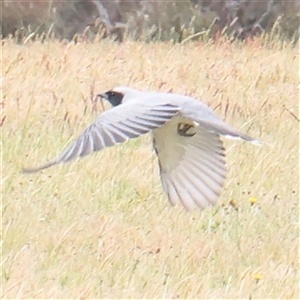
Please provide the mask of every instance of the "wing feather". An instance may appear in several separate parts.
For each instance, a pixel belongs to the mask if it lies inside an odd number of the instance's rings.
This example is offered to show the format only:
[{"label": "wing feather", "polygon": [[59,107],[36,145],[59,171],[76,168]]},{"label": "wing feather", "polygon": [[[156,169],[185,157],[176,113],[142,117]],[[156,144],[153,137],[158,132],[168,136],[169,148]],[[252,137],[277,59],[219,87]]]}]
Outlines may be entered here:
[{"label": "wing feather", "polygon": [[222,188],[222,187],[218,182],[213,180],[204,170],[203,166],[202,165],[201,169],[193,167],[187,168],[185,169],[183,173],[190,179],[190,182],[193,182],[195,187],[198,188],[208,201],[213,203],[215,199],[217,199]]},{"label": "wing feather", "polygon": [[172,205],[176,205],[180,203],[180,198],[175,188],[173,181],[168,179],[167,184],[167,193],[169,197],[170,202]]},{"label": "wing feather", "polygon": [[[105,144],[103,138],[97,130],[95,130],[91,133],[93,134],[94,151],[98,151],[103,148]],[[76,153],[73,154],[76,156]]]},{"label": "wing feather", "polygon": [[146,103],[138,101],[130,101],[113,108],[101,114],[92,125],[88,128],[68,147],[56,158],[52,161],[40,167],[34,168],[26,168],[22,170],[26,173],[30,173],[38,171],[60,163],[64,163],[76,158],[79,157],[85,156],[93,152],[98,151],[110,146],[127,141],[129,139],[136,138],[153,130],[160,127],[173,118],[177,114],[179,110],[178,106],[170,104],[157,102],[152,102]]},{"label": "wing feather", "polygon": [[189,163],[198,167],[198,168],[202,167],[212,171],[213,172],[208,172],[210,177],[217,178],[218,177],[222,178],[226,175],[227,171],[226,168],[224,169],[225,162],[223,159],[219,160],[218,157],[216,159],[215,155],[211,155],[209,158],[209,154],[206,152],[197,153],[200,151],[196,151],[200,148],[195,148],[195,151],[191,151],[191,152],[187,158],[186,158]]},{"label": "wing feather", "polygon": [[160,164],[161,178],[164,188],[172,205],[178,204],[180,201],[186,209],[190,210],[197,206],[203,209],[211,205],[215,205],[220,195],[226,177],[225,152],[222,142],[219,137],[218,133],[213,132],[200,125],[195,125],[195,134],[192,136],[180,136],[174,129],[179,123],[188,121],[180,116],[176,116],[164,126],[154,131],[154,145],[157,150],[158,159]]},{"label": "wing feather", "polygon": [[[175,185],[180,185],[181,187],[177,187],[178,189],[182,189],[187,191],[190,193],[186,194],[186,198],[182,197],[181,201],[183,205],[187,210],[191,210],[192,209],[197,205],[201,205],[202,209],[210,205],[206,192],[207,189],[205,185],[200,182],[199,183],[199,179],[195,178],[194,174],[190,172],[190,170],[181,168],[181,171],[179,171],[181,175],[184,179],[181,179],[180,183]],[[185,204],[187,201],[188,205]]]},{"label": "wing feather", "polygon": [[180,201],[185,208],[186,210],[190,210],[194,208],[195,206],[195,202],[191,196],[189,187],[188,189],[187,187],[188,183],[186,179],[182,173],[178,172],[174,172],[168,176],[173,179],[172,180],[173,187]]}]

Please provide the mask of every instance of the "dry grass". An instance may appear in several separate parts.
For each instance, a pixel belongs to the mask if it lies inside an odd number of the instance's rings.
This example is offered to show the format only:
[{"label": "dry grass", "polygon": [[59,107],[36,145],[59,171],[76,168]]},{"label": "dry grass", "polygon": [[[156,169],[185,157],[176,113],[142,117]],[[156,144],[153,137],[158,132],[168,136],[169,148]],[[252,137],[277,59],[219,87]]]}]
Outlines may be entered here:
[{"label": "dry grass", "polygon": [[[56,42],[36,43],[20,46],[7,41],[3,44],[2,155],[3,209],[2,228],[2,293],[4,298],[239,298],[299,298],[298,224],[299,176],[298,172],[299,122],[292,114],[297,114],[298,98],[298,52],[288,46],[264,45],[264,40],[255,40],[247,45],[222,43],[185,45],[126,43],[120,45],[107,42],[96,44],[65,44]],[[229,172],[226,185],[218,205],[210,209],[188,213],[180,207],[170,207],[160,185],[156,160],[147,136],[66,165],[54,167],[34,175],[20,174],[21,167],[38,165],[54,157],[93,120],[100,111],[93,110],[92,96],[116,85],[127,85],[146,90],[170,90],[193,95],[211,104],[221,116],[237,128],[267,143],[262,147],[234,141],[226,141]]]}]

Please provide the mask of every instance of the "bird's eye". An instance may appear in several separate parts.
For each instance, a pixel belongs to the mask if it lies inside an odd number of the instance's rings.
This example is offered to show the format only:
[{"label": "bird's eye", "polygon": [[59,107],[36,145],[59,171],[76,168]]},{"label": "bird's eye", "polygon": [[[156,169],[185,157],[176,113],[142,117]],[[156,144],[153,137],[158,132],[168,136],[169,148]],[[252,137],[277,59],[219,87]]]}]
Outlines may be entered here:
[{"label": "bird's eye", "polygon": [[115,92],[111,92],[111,96],[113,97],[117,94]]}]

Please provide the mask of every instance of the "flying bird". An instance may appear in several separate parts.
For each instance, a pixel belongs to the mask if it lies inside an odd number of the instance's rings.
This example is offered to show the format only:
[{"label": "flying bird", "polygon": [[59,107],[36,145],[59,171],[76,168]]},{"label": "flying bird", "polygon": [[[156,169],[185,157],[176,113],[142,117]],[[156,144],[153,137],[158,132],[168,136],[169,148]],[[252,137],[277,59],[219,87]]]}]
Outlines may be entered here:
[{"label": "flying bird", "polygon": [[161,180],[164,191],[167,195],[170,203],[174,205],[181,203],[188,211],[198,206],[202,209],[216,204],[222,190],[226,176],[225,151],[220,136],[236,138],[255,143],[260,144],[260,141],[256,140],[245,134],[238,131],[220,119],[211,108],[202,102],[192,97],[172,93],[150,92],[145,92],[127,87],[116,87],[104,93],[97,95],[111,102],[112,108],[104,112],[68,147],[57,157],[48,163],[37,168],[26,168],[22,170],[26,173],[33,173],[60,163],[66,163],[78,157],[82,157],[105,148],[115,145],[151,132],[153,140],[153,146],[158,158]]}]

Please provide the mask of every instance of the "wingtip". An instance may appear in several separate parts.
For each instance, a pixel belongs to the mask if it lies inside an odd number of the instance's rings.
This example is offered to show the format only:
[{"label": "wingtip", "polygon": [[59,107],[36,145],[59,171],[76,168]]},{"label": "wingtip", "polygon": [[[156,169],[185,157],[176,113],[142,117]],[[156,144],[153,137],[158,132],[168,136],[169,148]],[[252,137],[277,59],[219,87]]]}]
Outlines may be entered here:
[{"label": "wingtip", "polygon": [[21,173],[25,174],[29,174],[34,173],[39,171],[39,169],[37,168],[22,168],[21,171]]},{"label": "wingtip", "polygon": [[259,146],[263,146],[264,144],[264,142],[260,140],[256,140],[254,139],[250,141],[252,144]]},{"label": "wingtip", "polygon": [[30,174],[38,172],[42,170],[50,167],[56,164],[56,161],[52,162],[50,162],[42,166],[34,168],[22,168],[21,173],[26,174]]}]

